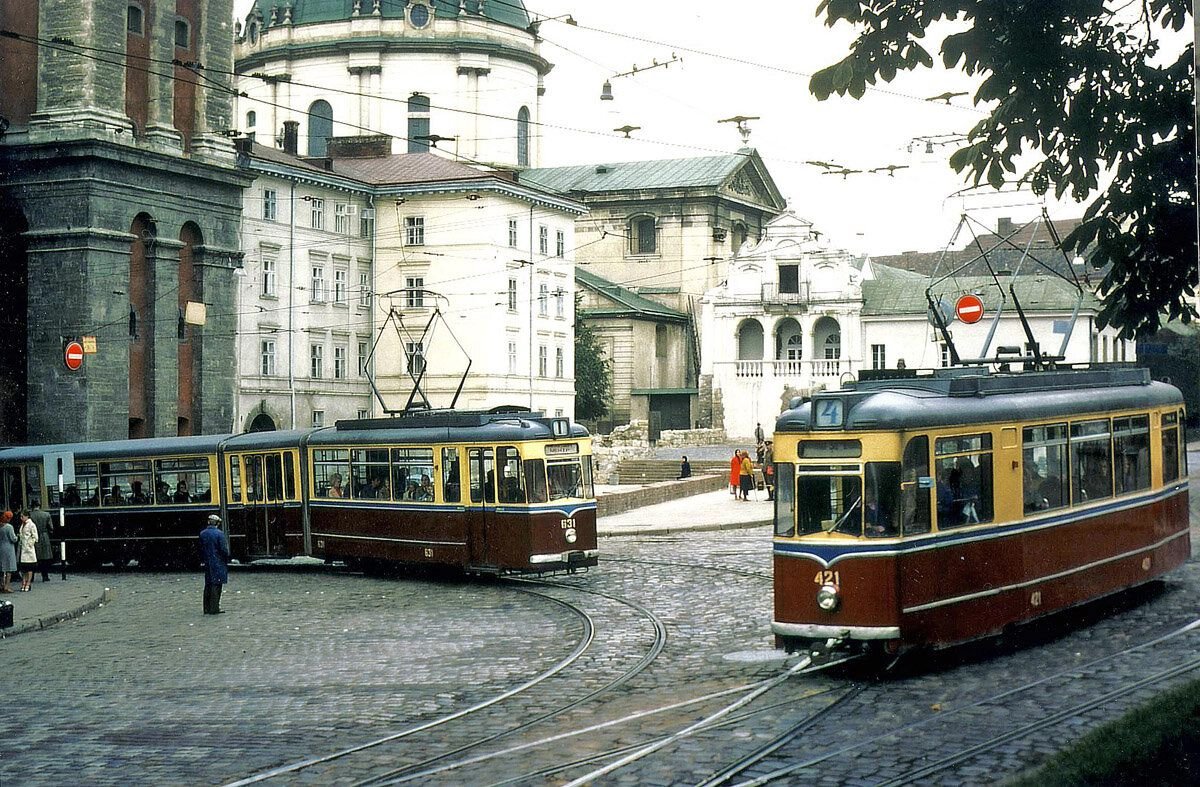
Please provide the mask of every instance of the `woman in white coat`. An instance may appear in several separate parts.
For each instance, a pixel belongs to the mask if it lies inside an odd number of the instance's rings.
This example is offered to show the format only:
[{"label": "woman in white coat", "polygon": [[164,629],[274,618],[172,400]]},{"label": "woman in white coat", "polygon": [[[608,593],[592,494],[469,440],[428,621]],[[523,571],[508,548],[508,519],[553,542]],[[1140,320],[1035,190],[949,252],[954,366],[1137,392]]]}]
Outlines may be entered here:
[{"label": "woman in white coat", "polygon": [[27,592],[31,590],[33,575],[38,563],[37,548],[39,537],[37,528],[31,518],[28,510],[22,510],[19,515],[21,525],[19,533],[18,560],[22,581],[21,592]]}]

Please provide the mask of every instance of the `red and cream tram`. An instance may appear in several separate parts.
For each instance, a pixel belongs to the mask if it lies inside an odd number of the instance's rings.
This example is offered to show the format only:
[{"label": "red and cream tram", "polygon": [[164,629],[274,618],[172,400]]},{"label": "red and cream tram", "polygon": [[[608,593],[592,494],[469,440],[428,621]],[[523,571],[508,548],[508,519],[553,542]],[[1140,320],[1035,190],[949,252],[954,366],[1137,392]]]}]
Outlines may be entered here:
[{"label": "red and cream tram", "polygon": [[1155,579],[1182,564],[1190,554],[1186,459],[1181,392],[1138,369],[1084,370],[991,374],[982,369],[963,368],[859,382],[849,389],[822,393],[780,415],[776,427],[777,488],[774,547],[774,630],[777,644],[790,650],[832,640],[851,647],[898,652],[914,646],[944,646],[1002,632],[1005,628]]},{"label": "red and cream tram", "polygon": [[[141,566],[196,563],[196,538],[211,513],[223,515],[234,557],[242,561],[310,555],[353,565],[428,564],[487,574],[572,570],[596,565],[598,556],[590,437],[583,427],[535,412],[506,408],[495,411],[417,411],[398,418],[343,422],[325,429],[16,447],[0,450],[0,503],[14,511],[42,502],[49,510],[62,509],[66,526],[53,530],[54,541],[66,543],[69,563],[82,567],[137,560]],[[59,494],[56,478],[44,478],[46,456],[70,456],[74,474]]]}]

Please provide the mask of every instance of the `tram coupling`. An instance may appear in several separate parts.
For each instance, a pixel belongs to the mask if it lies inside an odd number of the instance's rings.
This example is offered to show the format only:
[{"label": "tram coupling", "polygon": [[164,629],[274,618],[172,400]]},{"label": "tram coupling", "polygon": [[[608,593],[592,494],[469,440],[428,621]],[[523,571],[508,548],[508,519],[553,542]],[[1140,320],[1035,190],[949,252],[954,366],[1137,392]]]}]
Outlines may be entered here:
[{"label": "tram coupling", "polygon": [[848,654],[842,649],[845,642],[845,637],[832,637],[823,642],[818,640],[811,642],[807,648],[807,654],[813,666],[823,666],[835,658],[841,658]]}]

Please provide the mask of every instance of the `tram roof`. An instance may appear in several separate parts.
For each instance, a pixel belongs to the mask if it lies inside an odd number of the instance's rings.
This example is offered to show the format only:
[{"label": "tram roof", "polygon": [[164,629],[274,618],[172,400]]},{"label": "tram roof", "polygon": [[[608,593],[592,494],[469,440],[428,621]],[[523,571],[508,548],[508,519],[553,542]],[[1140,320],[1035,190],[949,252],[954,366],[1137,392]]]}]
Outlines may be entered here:
[{"label": "tram roof", "polygon": [[188,454],[201,454],[214,453],[221,444],[233,435],[227,434],[174,437],[144,438],[144,439],[65,443],[48,445],[17,446],[0,449],[0,463],[40,461],[46,453],[72,453],[76,459],[85,461],[109,458],[136,458]]},{"label": "tram roof", "polygon": [[[1183,404],[1182,394],[1172,385],[1150,380],[1148,369],[1099,369],[993,374],[983,369],[938,369],[933,375],[862,381],[853,388],[823,393],[780,414],[776,424],[776,432],[807,432],[835,434],[842,431],[902,430],[1017,421],[1034,421]],[[812,422],[813,403],[835,398],[843,402],[843,426],[836,428],[816,428]]]},{"label": "tram roof", "polygon": [[[468,443],[479,442],[494,443],[583,438],[589,435],[587,429],[564,418],[547,417],[541,412],[521,411],[511,412],[436,410],[409,414],[401,417],[338,422],[334,428],[314,431],[306,442],[313,446],[353,444],[391,444]],[[553,425],[555,421],[568,423],[568,434],[556,436]]]}]

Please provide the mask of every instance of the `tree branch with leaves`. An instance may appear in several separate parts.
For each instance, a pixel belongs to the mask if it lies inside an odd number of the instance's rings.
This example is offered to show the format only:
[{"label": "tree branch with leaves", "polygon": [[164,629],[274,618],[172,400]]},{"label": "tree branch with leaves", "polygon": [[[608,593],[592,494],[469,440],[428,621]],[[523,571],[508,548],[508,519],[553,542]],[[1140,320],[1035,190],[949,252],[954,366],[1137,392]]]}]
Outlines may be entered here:
[{"label": "tree branch with leaves", "polygon": [[890,82],[901,71],[933,66],[934,60],[923,41],[933,25],[946,22],[954,30],[941,41],[940,54],[944,66],[982,77],[973,101],[990,112],[969,131],[966,145],[951,155],[950,166],[975,185],[985,182],[998,189],[1013,175],[1040,196],[1049,193],[1087,203],[1082,223],[1063,240],[1066,251],[1084,254],[1093,267],[1109,269],[1101,282],[1100,324],[1117,326],[1124,338],[1156,331],[1164,318],[1188,321],[1195,315],[1188,299],[1197,286],[1197,235],[1193,43],[1172,59],[1161,50],[1162,34],[1182,31],[1190,22],[1190,0],[1136,0],[1113,10],[1098,0],[822,0],[816,13],[830,26],[847,21],[859,30],[846,58],[814,74],[809,89],[821,101],[834,93],[859,98],[879,80]]}]

